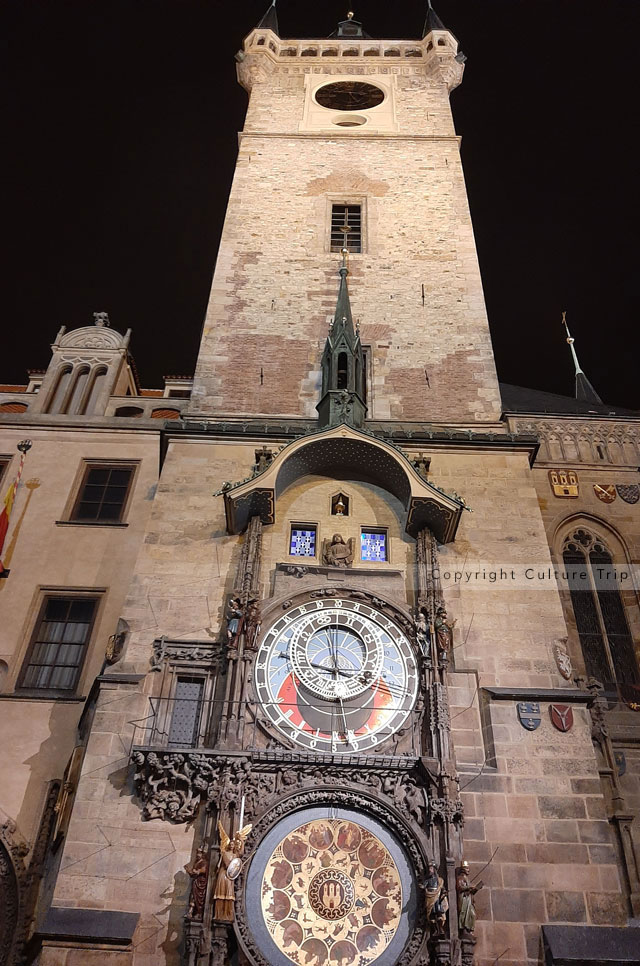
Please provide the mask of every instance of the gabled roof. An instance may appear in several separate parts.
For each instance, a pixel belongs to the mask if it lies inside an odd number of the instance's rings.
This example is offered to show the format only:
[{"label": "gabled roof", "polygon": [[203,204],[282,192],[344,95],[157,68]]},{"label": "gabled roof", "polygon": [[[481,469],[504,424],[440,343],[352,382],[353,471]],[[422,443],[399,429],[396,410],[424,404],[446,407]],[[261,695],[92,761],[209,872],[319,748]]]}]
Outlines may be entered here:
[{"label": "gabled roof", "polygon": [[500,387],[503,409],[507,412],[562,414],[610,416],[628,416],[640,418],[640,411],[629,409],[600,402],[596,403],[590,400],[580,399],[553,393],[508,384],[500,383]]}]

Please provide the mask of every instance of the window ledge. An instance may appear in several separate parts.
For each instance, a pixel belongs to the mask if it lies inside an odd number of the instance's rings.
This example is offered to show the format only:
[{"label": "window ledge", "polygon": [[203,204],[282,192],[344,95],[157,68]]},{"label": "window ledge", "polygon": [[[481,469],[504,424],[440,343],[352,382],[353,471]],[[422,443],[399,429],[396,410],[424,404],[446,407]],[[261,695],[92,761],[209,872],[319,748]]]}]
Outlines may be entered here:
[{"label": "window ledge", "polygon": [[26,691],[17,691],[15,692],[0,694],[0,700],[14,700],[65,703],[73,704],[86,702],[86,696],[69,696],[53,693],[42,694]]},{"label": "window ledge", "polygon": [[107,528],[126,528],[130,525],[125,522],[94,521],[66,520],[58,520],[54,522],[58,526],[98,527]]}]

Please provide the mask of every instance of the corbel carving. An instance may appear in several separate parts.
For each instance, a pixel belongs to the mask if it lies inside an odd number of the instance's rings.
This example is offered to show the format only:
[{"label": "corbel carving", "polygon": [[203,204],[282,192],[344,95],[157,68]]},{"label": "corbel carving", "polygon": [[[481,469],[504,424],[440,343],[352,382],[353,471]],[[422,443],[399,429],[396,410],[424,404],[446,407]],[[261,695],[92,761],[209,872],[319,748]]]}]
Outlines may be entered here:
[{"label": "corbel carving", "polygon": [[27,924],[27,906],[29,879],[24,860],[29,851],[29,847],[19,836],[16,824],[7,816],[0,819],[0,962],[8,964],[21,961],[21,953],[26,936]]}]

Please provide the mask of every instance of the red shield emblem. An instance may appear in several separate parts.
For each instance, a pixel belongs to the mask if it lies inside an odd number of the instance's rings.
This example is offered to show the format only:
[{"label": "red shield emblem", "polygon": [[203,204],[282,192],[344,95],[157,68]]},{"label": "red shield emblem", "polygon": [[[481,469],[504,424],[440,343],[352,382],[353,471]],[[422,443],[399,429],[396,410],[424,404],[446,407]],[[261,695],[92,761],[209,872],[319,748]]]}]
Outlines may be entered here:
[{"label": "red shield emblem", "polygon": [[551,704],[549,708],[551,720],[555,728],[562,732],[568,732],[573,725],[573,711],[572,706],[556,704]]}]

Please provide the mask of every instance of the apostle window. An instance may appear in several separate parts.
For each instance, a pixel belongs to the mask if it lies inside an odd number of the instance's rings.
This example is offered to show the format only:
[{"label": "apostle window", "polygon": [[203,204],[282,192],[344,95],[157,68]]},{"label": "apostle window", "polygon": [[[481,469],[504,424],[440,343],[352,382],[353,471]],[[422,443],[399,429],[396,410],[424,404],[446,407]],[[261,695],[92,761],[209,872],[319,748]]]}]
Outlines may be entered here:
[{"label": "apostle window", "polygon": [[45,597],[30,645],[29,652],[18,683],[18,689],[55,692],[62,694],[72,693],[76,688],[96,615],[98,598],[86,596],[56,596]]},{"label": "apostle window", "polygon": [[90,523],[121,523],[134,472],[134,465],[92,463],[86,467],[79,494],[71,514],[71,521]]},{"label": "apostle window", "polygon": [[563,548],[563,561],[578,633],[588,674],[601,682],[608,691],[614,691],[617,685],[635,685],[640,683],[640,676],[634,650],[634,645],[618,583],[617,568],[604,541],[585,529],[580,528],[573,531],[566,539]]},{"label": "apostle window", "polygon": [[333,204],[331,218],[331,251],[340,252],[344,246],[349,252],[356,253],[362,252],[362,207],[358,204]]},{"label": "apostle window", "polygon": [[315,526],[311,525],[291,526],[289,555],[299,557],[315,557],[316,553],[316,540],[317,530]]},{"label": "apostle window", "polygon": [[361,557],[362,561],[378,562],[387,560],[387,534],[386,530],[380,529],[363,529],[361,532]]}]

